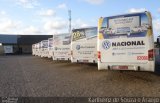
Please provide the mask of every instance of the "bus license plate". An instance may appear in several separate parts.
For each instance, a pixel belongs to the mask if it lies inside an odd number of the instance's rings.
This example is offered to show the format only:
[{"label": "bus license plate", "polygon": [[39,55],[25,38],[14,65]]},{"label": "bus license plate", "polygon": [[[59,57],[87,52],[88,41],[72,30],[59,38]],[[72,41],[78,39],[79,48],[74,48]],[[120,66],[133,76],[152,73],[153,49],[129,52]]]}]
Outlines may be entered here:
[{"label": "bus license plate", "polygon": [[126,70],[128,69],[128,66],[113,66],[112,69],[115,69]]},{"label": "bus license plate", "polygon": [[88,63],[88,60],[84,60],[82,61]]}]

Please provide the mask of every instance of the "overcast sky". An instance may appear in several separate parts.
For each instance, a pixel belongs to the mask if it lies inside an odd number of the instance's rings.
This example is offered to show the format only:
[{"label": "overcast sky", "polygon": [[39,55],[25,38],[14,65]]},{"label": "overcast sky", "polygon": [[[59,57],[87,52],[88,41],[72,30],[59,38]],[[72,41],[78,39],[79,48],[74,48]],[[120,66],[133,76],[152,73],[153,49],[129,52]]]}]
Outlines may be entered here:
[{"label": "overcast sky", "polygon": [[114,15],[127,13],[132,12],[146,11],[146,10],[151,12],[153,20],[154,32],[156,36],[160,33],[160,0],[0,0],[0,34],[52,34],[64,32],[68,32],[68,10],[70,9],[72,12],[72,28],[76,28],[90,26],[97,26],[97,22],[99,17],[104,16],[110,16]]}]

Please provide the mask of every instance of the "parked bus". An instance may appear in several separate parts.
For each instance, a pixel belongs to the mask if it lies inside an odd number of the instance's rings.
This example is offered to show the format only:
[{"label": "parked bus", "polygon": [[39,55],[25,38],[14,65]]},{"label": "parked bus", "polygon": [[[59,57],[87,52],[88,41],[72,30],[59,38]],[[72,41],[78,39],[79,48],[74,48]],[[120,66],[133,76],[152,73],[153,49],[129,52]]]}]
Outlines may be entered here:
[{"label": "parked bus", "polygon": [[70,60],[71,54],[70,47],[71,37],[69,33],[60,33],[62,34],[53,35],[53,58],[52,56],[53,60]]},{"label": "parked bus", "polygon": [[40,42],[36,43],[35,57],[36,56],[40,56],[41,54],[41,48],[40,50],[41,46],[41,42]]},{"label": "parked bus", "polygon": [[97,27],[90,27],[92,28],[87,28],[73,29],[72,32],[71,50],[72,54],[71,57],[71,61],[72,63],[76,62],[87,63],[97,63]]},{"label": "parked bus", "polygon": [[53,56],[53,38],[54,37],[48,39],[48,58],[52,58]]},{"label": "parked bus", "polygon": [[41,50],[40,48],[41,52],[41,57],[48,57],[49,52],[48,54],[49,50],[48,52],[48,40],[42,40],[41,43]]},{"label": "parked bus", "polygon": [[126,70],[145,71],[149,71],[153,72],[155,69],[155,64],[154,45],[154,41],[152,27],[152,20],[150,12],[145,11],[147,12],[136,13],[106,17],[101,17],[98,22],[98,47],[97,45],[98,53],[98,70],[108,69],[115,70]]},{"label": "parked bus", "polygon": [[36,54],[36,44],[32,44],[32,55],[35,56]]}]

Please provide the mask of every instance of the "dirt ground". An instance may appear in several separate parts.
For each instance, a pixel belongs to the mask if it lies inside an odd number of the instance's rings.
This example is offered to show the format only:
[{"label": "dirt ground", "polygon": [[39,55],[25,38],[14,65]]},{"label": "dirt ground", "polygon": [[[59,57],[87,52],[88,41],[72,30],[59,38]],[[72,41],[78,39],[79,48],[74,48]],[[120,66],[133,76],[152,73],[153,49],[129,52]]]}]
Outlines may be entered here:
[{"label": "dirt ground", "polygon": [[141,96],[150,97],[160,97],[160,76],[153,73],[147,72],[123,71],[125,72],[115,71],[98,71],[96,65],[86,64],[79,64],[62,61],[63,62],[57,61],[53,61],[52,59],[44,58],[37,57],[29,55],[23,55],[21,56],[0,56],[0,97],[108,97],[106,96],[115,97],[124,96],[137,97]]}]

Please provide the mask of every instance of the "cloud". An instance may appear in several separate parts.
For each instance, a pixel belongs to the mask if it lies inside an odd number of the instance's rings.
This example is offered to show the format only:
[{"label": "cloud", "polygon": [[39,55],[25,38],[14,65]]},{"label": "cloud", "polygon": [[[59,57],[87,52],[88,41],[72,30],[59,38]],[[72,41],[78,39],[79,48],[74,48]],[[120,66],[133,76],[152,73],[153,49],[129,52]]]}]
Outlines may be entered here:
[{"label": "cloud", "polygon": [[158,13],[160,13],[160,8],[158,8]]},{"label": "cloud", "polygon": [[16,0],[16,3],[21,6],[25,8],[33,8],[39,5],[38,0]]},{"label": "cloud", "polygon": [[[56,18],[49,19],[45,19],[45,22],[44,20],[42,25],[44,25],[44,27],[43,27],[45,32],[47,32],[49,34],[61,33],[68,32],[69,26],[68,28],[69,23],[68,20],[60,17],[56,17]],[[79,18],[77,19],[72,21],[72,28],[77,29],[75,28],[80,28],[89,27],[90,26],[89,23],[88,23],[83,20]]]},{"label": "cloud", "polygon": [[4,11],[0,11],[0,15],[6,15],[6,12]]},{"label": "cloud", "polygon": [[91,4],[97,5],[101,4],[106,0],[84,0],[87,2]]},{"label": "cloud", "polygon": [[21,34],[41,34],[43,32],[39,30],[42,30],[40,29],[35,27],[31,25],[32,26],[29,26],[25,28],[21,31]]},{"label": "cloud", "polygon": [[20,20],[15,20],[11,19],[7,13],[7,12],[2,10],[1,12],[0,10],[0,33],[3,34],[11,34],[12,33],[13,35],[14,31],[15,31],[21,27],[22,23]]},{"label": "cloud", "polygon": [[67,5],[64,3],[60,4],[57,6],[57,8],[62,9],[67,9]]},{"label": "cloud", "polygon": [[155,34],[157,35],[157,33],[159,33],[158,35],[160,35],[160,28],[159,29],[160,25],[160,19],[156,19],[154,20],[153,21],[153,29]]},{"label": "cloud", "polygon": [[89,25],[89,24],[79,18],[73,21],[74,23],[72,26],[75,28],[79,28],[88,27]]},{"label": "cloud", "polygon": [[0,24],[0,33],[12,33],[12,31],[18,28],[20,28],[18,27],[22,24],[21,23],[20,21],[14,21],[10,19],[6,18],[8,19],[1,19],[0,22],[1,26]]},{"label": "cloud", "polygon": [[55,11],[51,9],[46,9],[48,10],[41,10],[39,13],[40,16],[46,16],[44,17],[55,16],[56,14],[56,12]]},{"label": "cloud", "polygon": [[25,27],[25,25],[22,21],[18,20],[14,20],[10,18],[12,17],[9,17],[5,11],[0,11],[0,17],[1,15],[0,21],[0,25],[1,23],[0,28],[0,34],[33,34],[37,33],[37,34],[41,33],[40,30],[42,30],[33,26],[32,26]]},{"label": "cloud", "polygon": [[52,19],[51,21],[51,19],[44,22],[44,28],[43,26],[44,30],[45,31],[49,33],[53,33],[58,32],[56,33],[63,32],[68,32],[67,29],[68,24],[67,20],[66,20],[62,18],[56,18]]},{"label": "cloud", "polygon": [[147,11],[147,9],[143,8],[137,8],[139,9],[133,8],[132,8],[128,10],[129,13],[142,12]]}]

